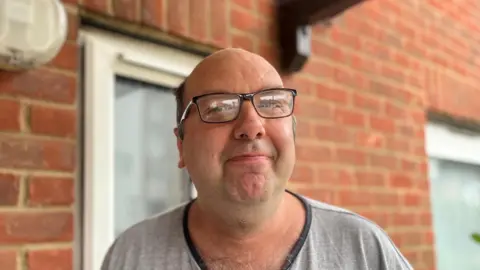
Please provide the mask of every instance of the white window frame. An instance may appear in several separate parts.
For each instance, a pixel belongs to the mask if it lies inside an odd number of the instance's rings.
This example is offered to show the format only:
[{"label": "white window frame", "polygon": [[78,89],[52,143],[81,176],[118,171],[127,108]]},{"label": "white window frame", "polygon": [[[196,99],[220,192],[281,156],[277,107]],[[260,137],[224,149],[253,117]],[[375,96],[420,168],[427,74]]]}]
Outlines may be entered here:
[{"label": "white window frame", "polygon": [[434,123],[428,123],[426,129],[426,152],[429,157],[467,163],[480,165],[480,135],[474,133],[468,134],[465,132],[457,130],[455,132],[452,127],[444,124]]},{"label": "white window frame", "polygon": [[139,41],[103,32],[98,30],[85,29],[80,32],[80,42],[85,45],[84,85],[85,97],[84,113],[85,117],[84,144],[83,215],[82,234],[83,238],[82,257],[83,269],[99,269],[109,247],[114,241],[114,165],[114,105],[115,75],[122,75],[131,78],[155,84],[160,84],[172,88],[178,86],[200,61],[202,57],[172,48]]}]

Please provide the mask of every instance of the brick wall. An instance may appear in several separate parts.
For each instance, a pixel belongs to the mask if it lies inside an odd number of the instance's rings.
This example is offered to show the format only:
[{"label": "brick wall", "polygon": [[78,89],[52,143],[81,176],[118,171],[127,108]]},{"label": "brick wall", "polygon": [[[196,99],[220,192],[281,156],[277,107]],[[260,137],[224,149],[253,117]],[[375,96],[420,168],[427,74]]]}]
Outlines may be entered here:
[{"label": "brick wall", "polygon": [[[371,0],[352,9],[333,21],[333,27],[315,26],[312,44],[313,54],[304,71],[293,76],[285,76],[286,84],[299,89],[297,113],[299,119],[298,162],[291,188],[306,195],[358,211],[383,226],[418,270],[434,269],[434,255],[426,160],[424,149],[424,128],[427,110],[442,113],[461,119],[479,120],[480,99],[474,87],[480,85],[480,60],[478,15],[480,5],[473,0],[454,1],[450,0]],[[152,28],[199,43],[218,47],[237,46],[259,53],[276,65],[275,23],[272,0],[64,0],[69,14],[69,39],[58,57],[50,64],[35,70],[19,73],[0,72],[0,264],[3,270],[72,269],[74,189],[78,167],[77,135],[78,102],[77,49],[78,15],[81,8]]]}]

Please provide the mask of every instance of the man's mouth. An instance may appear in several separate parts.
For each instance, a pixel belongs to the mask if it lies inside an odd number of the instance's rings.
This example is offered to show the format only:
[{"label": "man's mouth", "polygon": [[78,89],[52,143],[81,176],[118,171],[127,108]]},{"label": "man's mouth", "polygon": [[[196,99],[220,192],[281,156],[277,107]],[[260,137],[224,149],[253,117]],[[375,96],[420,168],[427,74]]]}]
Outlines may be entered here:
[{"label": "man's mouth", "polygon": [[270,156],[267,155],[262,153],[245,153],[247,154],[243,154],[237,155],[233,157],[228,160],[230,162],[248,163],[252,163],[265,161],[270,160]]}]

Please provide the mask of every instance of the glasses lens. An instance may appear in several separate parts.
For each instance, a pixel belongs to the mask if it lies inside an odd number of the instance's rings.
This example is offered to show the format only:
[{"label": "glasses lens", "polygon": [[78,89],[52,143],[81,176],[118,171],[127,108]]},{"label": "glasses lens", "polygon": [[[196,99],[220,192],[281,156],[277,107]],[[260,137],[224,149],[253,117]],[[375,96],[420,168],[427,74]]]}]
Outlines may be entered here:
[{"label": "glasses lens", "polygon": [[254,100],[255,106],[260,116],[267,118],[278,118],[287,116],[291,114],[293,109],[294,97],[292,91],[279,89],[277,90],[269,90],[261,92],[255,95]]},{"label": "glasses lens", "polygon": [[199,109],[202,120],[206,122],[224,122],[232,120],[236,117],[238,113],[240,100],[238,96],[234,95],[224,94],[215,94],[213,95],[203,96],[197,100],[198,109]]}]

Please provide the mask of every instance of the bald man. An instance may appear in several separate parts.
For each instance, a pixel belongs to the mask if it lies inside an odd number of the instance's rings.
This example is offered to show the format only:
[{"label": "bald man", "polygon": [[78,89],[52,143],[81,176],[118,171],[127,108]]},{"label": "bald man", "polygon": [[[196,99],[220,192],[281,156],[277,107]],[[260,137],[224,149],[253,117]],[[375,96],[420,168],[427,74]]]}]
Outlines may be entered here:
[{"label": "bald man", "polygon": [[217,269],[240,270],[247,269],[270,270],[290,269],[294,270],[357,269],[369,270],[378,269],[413,269],[382,229],[370,221],[354,213],[301,196],[286,189],[286,185],[292,174],[295,163],[295,129],[294,110],[296,90],[284,87],[281,77],[271,65],[260,56],[238,49],[224,49],[213,54],[203,60],[176,91],[177,103],[177,127],[174,131],[177,141],[180,168],[186,168],[198,192],[198,197],[186,204],[138,223],[124,232],[110,248],[102,266],[102,270],[149,270],[170,269],[180,270]]}]

